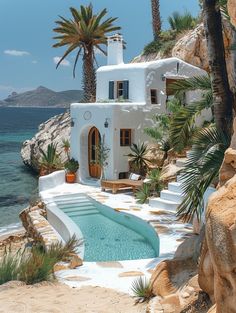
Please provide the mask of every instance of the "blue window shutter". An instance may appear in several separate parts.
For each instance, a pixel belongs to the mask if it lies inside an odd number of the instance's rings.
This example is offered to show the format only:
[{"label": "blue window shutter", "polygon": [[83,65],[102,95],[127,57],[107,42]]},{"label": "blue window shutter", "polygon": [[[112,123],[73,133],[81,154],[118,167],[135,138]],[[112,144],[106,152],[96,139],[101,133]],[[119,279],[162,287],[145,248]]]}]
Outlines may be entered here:
[{"label": "blue window shutter", "polygon": [[123,82],[124,86],[124,99],[129,99],[129,82],[130,81],[126,80]]},{"label": "blue window shutter", "polygon": [[114,99],[114,81],[109,81],[109,99]]}]

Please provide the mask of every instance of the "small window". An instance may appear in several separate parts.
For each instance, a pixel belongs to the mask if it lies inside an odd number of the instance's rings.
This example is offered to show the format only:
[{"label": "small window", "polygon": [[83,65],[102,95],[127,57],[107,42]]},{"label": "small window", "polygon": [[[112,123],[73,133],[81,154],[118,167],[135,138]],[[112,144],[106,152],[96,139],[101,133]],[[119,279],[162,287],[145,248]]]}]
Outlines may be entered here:
[{"label": "small window", "polygon": [[128,172],[120,172],[119,175],[119,179],[127,179],[128,177]]},{"label": "small window", "polygon": [[131,129],[121,129],[120,132],[120,146],[131,146]]},{"label": "small window", "polygon": [[124,95],[124,82],[122,81],[118,81],[117,84],[117,98],[125,96]]},{"label": "small window", "polygon": [[152,89],[150,90],[151,98],[151,104],[157,104],[158,103],[157,100],[157,90],[156,89]]}]

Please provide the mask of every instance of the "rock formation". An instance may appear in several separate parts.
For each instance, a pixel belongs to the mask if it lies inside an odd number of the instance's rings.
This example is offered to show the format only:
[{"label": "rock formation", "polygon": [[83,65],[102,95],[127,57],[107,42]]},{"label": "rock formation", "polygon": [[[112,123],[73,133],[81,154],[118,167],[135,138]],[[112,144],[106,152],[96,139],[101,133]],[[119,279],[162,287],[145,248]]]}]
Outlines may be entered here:
[{"label": "rock formation", "polygon": [[236,0],[228,0],[227,4],[228,6],[228,11],[231,19],[231,23],[235,26],[236,26]]},{"label": "rock formation", "polygon": [[57,150],[60,155],[61,162],[64,162],[67,157],[62,147],[62,139],[69,139],[70,135],[70,117],[69,113],[65,113],[56,116],[43,123],[39,126],[39,130],[37,134],[30,140],[26,140],[22,145],[21,154],[24,164],[28,166],[37,172],[39,171],[41,156],[40,147],[44,151],[46,151],[49,144],[53,142],[57,144]]},{"label": "rock formation", "polygon": [[199,282],[200,286],[210,297],[212,301],[216,303],[216,313],[236,313],[236,209],[236,176],[235,176],[211,196],[207,209],[206,216],[206,235],[199,266]]}]

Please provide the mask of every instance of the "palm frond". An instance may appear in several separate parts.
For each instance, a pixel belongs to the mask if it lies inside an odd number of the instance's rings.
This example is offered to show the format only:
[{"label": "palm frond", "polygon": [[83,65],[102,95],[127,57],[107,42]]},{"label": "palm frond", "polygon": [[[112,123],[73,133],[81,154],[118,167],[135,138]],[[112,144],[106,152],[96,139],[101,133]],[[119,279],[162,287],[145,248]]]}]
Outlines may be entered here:
[{"label": "palm frond", "polygon": [[204,194],[214,179],[218,178],[219,170],[223,160],[225,151],[228,147],[230,143],[230,138],[226,136],[223,132],[219,130],[213,124],[208,127],[201,130],[195,135],[191,152],[191,154],[184,168],[181,172],[182,180],[182,187],[184,198],[178,209],[177,215],[187,221],[191,220],[195,213],[200,220],[203,207],[203,198]]}]

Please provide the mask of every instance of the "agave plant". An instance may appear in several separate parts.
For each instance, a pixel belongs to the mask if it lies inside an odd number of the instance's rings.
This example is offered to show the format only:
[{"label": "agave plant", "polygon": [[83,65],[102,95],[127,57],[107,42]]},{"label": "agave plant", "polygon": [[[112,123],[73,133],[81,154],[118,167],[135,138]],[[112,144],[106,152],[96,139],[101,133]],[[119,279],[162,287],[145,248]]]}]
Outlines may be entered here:
[{"label": "agave plant", "polygon": [[148,152],[148,148],[146,144],[142,143],[143,144],[132,144],[131,148],[130,146],[131,151],[132,152],[127,155],[129,157],[130,163],[133,168],[137,171],[140,173],[138,174],[145,176],[148,166],[150,162],[149,160],[146,156]]},{"label": "agave plant", "polygon": [[47,152],[43,151],[40,147],[40,151],[42,155],[42,158],[40,163],[41,167],[41,172],[44,172],[44,174],[48,174],[53,172],[54,171],[62,168],[62,165],[59,156],[57,152],[57,144],[52,143],[47,146]]},{"label": "agave plant", "polygon": [[195,213],[200,221],[203,206],[204,208],[203,197],[206,190],[215,179],[218,179],[219,171],[224,157],[224,153],[230,143],[230,137],[226,136],[222,131],[218,130],[214,124],[202,129],[194,136],[192,150],[184,169],[180,172],[182,176],[182,187],[184,198],[182,202],[178,208],[177,215],[187,221],[192,219]]},{"label": "agave plant", "polygon": [[69,160],[70,158],[69,154],[70,148],[70,143],[68,139],[63,139],[62,142],[62,148],[63,148],[66,155],[67,155],[67,159]]},{"label": "agave plant", "polygon": [[132,291],[134,295],[137,298],[136,303],[148,301],[149,300],[154,296],[152,290],[150,281],[145,277],[140,276],[140,277],[133,281],[131,288]]},{"label": "agave plant", "polygon": [[151,192],[157,194],[158,196],[160,192],[163,188],[163,184],[161,178],[161,170],[159,169],[152,169],[148,174],[147,178],[148,178],[150,182],[149,183]]},{"label": "agave plant", "polygon": [[151,195],[151,188],[149,184],[144,183],[142,187],[136,191],[135,196],[137,198],[137,202],[141,204],[142,204],[146,203],[148,199]]}]

